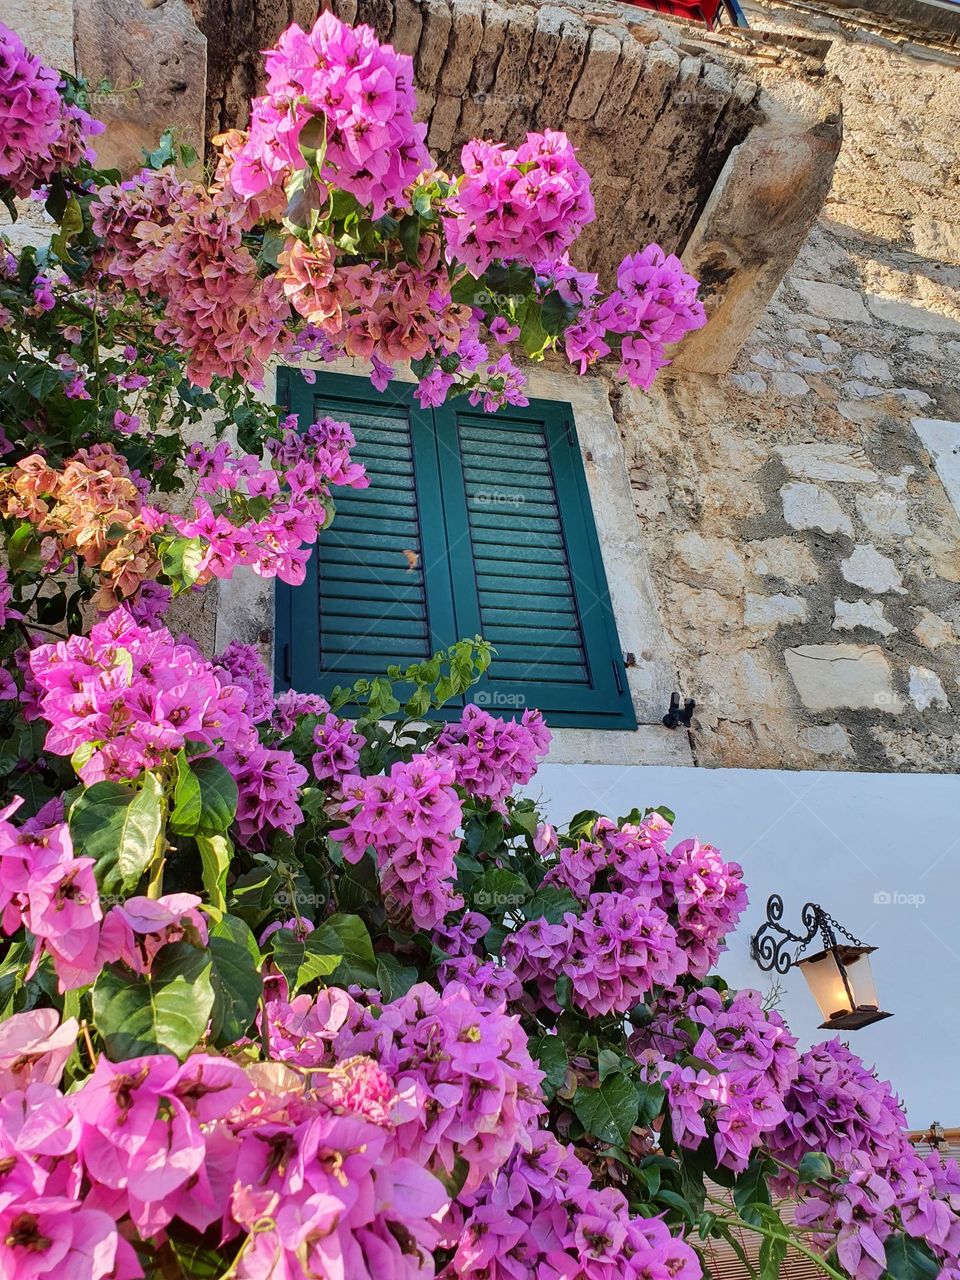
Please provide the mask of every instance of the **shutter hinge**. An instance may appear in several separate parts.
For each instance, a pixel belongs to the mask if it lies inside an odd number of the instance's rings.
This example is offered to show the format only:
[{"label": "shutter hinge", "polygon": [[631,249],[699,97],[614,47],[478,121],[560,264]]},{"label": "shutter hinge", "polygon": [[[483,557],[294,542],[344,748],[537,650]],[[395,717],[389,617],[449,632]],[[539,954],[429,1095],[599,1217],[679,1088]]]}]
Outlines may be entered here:
[{"label": "shutter hinge", "polygon": [[623,683],[621,675],[620,666],[616,659],[611,659],[611,663],[614,673],[618,694],[622,695],[624,691]]},{"label": "shutter hinge", "polygon": [[285,682],[289,684],[292,679],[290,643],[284,643],[282,650],[282,677]]}]

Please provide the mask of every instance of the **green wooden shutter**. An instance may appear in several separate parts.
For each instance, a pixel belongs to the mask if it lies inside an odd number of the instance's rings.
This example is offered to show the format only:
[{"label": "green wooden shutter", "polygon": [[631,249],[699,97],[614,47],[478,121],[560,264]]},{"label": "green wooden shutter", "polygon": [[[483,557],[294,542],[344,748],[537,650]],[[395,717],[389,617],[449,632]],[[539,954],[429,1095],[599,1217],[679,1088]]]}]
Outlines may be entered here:
[{"label": "green wooden shutter", "polygon": [[523,409],[507,408],[492,417],[469,407],[465,401],[453,401],[436,411],[447,520],[455,566],[455,589],[458,619],[466,632],[476,628],[498,651],[477,693],[490,709],[507,712],[538,706],[553,724],[636,727],[571,412],[561,402],[535,401]]},{"label": "green wooden shutter", "polygon": [[304,586],[278,590],[278,637],[285,650],[277,671],[283,682],[302,691],[329,692],[333,687],[381,673],[391,663],[407,664],[422,660],[449,642],[454,630],[452,594],[441,573],[434,571],[427,590],[427,566],[446,563],[445,536],[438,504],[426,497],[439,491],[432,418],[418,409],[408,395],[377,397],[367,382],[339,375],[322,375],[314,388],[286,369],[286,399],[304,427],[324,415],[350,422],[358,441],[351,456],[365,465],[371,480],[368,490],[336,489],[336,519],[321,536],[309,562]]},{"label": "green wooden shutter", "polygon": [[322,691],[380,672],[392,662],[413,662],[461,637],[482,634],[498,650],[489,671],[471,697],[505,716],[537,705],[552,724],[632,728],[635,724],[570,407],[544,400],[489,416],[458,400],[433,411],[420,410],[408,389],[391,387],[380,396],[362,379],[320,373],[314,389],[288,370],[280,392],[305,424],[325,414],[350,421],[358,440],[354,456],[368,467],[372,485],[365,491],[338,491],[335,523],[322,535],[301,589],[278,588],[278,641],[291,658],[278,665],[278,682],[305,691]]}]

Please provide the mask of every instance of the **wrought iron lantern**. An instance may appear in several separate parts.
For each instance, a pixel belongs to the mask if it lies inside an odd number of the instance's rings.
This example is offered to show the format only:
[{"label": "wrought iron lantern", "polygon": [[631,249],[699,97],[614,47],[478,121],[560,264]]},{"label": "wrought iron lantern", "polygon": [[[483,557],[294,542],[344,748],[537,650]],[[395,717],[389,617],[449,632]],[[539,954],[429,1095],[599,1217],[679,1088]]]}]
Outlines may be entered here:
[{"label": "wrought iron lantern", "polygon": [[[781,924],[784,907],[780,895],[771,895],[767,903],[766,921],[751,940],[752,957],[761,969],[785,975],[794,964],[801,969],[824,1018],[821,1027],[828,1030],[855,1030],[891,1016],[879,1008],[869,957],[876,948],[865,944],[851,934],[816,903],[807,902],[801,910],[802,934],[793,933]],[[823,950],[806,956],[806,949],[819,932]],[[796,951],[790,955],[791,944],[796,944]]]}]

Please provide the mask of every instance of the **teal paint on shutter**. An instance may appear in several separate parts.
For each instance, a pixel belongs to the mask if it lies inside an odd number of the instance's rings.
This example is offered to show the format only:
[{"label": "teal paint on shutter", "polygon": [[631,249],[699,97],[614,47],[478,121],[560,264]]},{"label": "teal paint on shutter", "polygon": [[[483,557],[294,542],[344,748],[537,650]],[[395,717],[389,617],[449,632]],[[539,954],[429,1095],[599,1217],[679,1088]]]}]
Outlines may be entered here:
[{"label": "teal paint on shutter", "polygon": [[560,402],[534,401],[527,408],[504,408],[494,417],[470,408],[465,401],[453,401],[436,410],[448,527],[458,564],[454,582],[459,623],[467,632],[475,627],[498,651],[478,689],[485,705],[504,714],[538,706],[552,724],[633,728],[635,723],[571,411]]},{"label": "teal paint on shutter", "polygon": [[278,592],[279,640],[289,646],[290,662],[280,674],[295,689],[324,693],[383,672],[390,664],[406,665],[426,659],[454,636],[452,594],[441,573],[433,572],[428,590],[426,566],[445,563],[445,535],[438,513],[422,495],[437,492],[436,453],[432,421],[405,395],[378,396],[366,382],[337,375],[322,375],[313,389],[302,379],[285,371],[287,400],[303,427],[324,415],[349,422],[358,440],[351,456],[366,466],[371,482],[368,490],[336,489],[334,523],[322,534],[308,564],[307,577],[301,588]]},{"label": "teal paint on shutter", "polygon": [[[321,373],[312,389],[294,372],[282,371],[281,391],[304,425],[324,414],[351,422],[358,441],[354,456],[368,467],[372,486],[365,491],[336,490],[337,515],[331,528],[322,534],[301,589],[278,589],[278,642],[290,646],[291,662],[277,671],[281,683],[305,691],[329,692],[333,686],[380,673],[390,663],[415,661],[461,638],[481,634],[498,650],[488,673],[469,696],[504,716],[538,706],[552,724],[632,729],[635,723],[571,412],[561,403],[539,401],[490,416],[457,400],[431,412],[419,409],[408,388],[392,386],[379,396],[364,379]],[[404,550],[419,557],[411,572]]]}]

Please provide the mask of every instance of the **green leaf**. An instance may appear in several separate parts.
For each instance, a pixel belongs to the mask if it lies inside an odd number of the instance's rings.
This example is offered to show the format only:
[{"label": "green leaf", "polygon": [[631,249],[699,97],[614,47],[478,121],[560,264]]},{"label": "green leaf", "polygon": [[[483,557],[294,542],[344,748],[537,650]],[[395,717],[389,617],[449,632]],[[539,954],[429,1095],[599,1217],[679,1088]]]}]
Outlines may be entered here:
[{"label": "green leaf", "polygon": [[184,1059],[202,1038],[213,1008],[215,996],[211,975],[212,953],[186,942],[176,942],[161,949],[155,957],[150,978],[130,973],[117,966],[108,966],[98,977],[92,992],[93,1021],[103,1040],[107,1056],[115,1062],[138,1056],[168,1052]]},{"label": "green leaf", "polygon": [[246,1035],[255,1017],[263,986],[260,970],[261,958],[254,936],[246,924],[237,917],[226,915],[209,927],[209,948],[212,959],[211,980],[215,996],[211,1020],[211,1033],[214,1043],[220,1047],[229,1046]]},{"label": "green leaf", "polygon": [[939,1274],[940,1266],[929,1250],[926,1244],[919,1240],[903,1234],[889,1236],[885,1242],[886,1264],[887,1274],[894,1280],[933,1280]]},{"label": "green leaf", "polygon": [[13,574],[27,573],[36,574],[42,570],[42,560],[40,552],[40,541],[32,524],[28,521],[24,521],[17,528],[7,542],[7,557],[10,570]]},{"label": "green leaf", "polygon": [[160,552],[163,571],[174,584],[176,591],[194,585],[198,579],[203,558],[205,553],[200,537],[192,538],[181,537],[168,540],[161,545]]},{"label": "green leaf", "polygon": [[570,891],[559,886],[548,885],[540,888],[530,900],[523,904],[522,912],[527,920],[544,919],[550,924],[560,924],[568,912],[579,913],[581,905]]},{"label": "green leaf", "polygon": [[341,962],[335,973],[336,982],[342,984],[357,983],[363,986],[375,986],[377,981],[377,967],[372,942],[366,926],[358,916],[349,914],[336,914],[327,918],[309,937],[313,938],[319,935],[318,942],[330,947],[338,946],[342,957]]},{"label": "green leaf", "polygon": [[598,1072],[601,1085],[610,1075],[620,1072],[621,1068],[620,1054],[610,1049],[601,1049],[598,1053]]},{"label": "green leaf", "polygon": [[100,888],[108,894],[133,890],[161,846],[163,823],[163,789],[156,774],[145,772],[140,790],[119,782],[101,781],[84,790],[74,802],[69,815],[69,826],[75,853],[95,859],[94,871]]},{"label": "green leaf", "polygon": [[353,981],[373,987],[378,979],[372,944],[366,927],[357,915],[332,915],[301,941],[291,929],[281,929],[271,936],[274,961],[287,978],[293,992],[311,982],[330,979],[345,985]]},{"label": "green leaf", "polygon": [[763,1238],[759,1250],[758,1261],[759,1273],[761,1280],[779,1280],[781,1272],[781,1266],[786,1256],[788,1242],[787,1237],[773,1234]]},{"label": "green leaf", "polygon": [[570,1010],[572,1001],[572,981],[568,974],[562,974],[556,979],[555,986],[555,997],[558,1004],[562,1009]]},{"label": "green leaf", "polygon": [[183,1276],[183,1280],[218,1280],[230,1271],[229,1263],[233,1261],[246,1237],[240,1236],[228,1243],[221,1243],[219,1230],[213,1229],[201,1236],[178,1220],[168,1230],[167,1238]]},{"label": "green leaf", "polygon": [[831,1180],[834,1175],[833,1161],[823,1152],[809,1151],[804,1154],[800,1161],[798,1168],[798,1177],[801,1184],[810,1183],[820,1180]]},{"label": "green leaf", "polygon": [[470,854],[475,856],[494,852],[502,845],[504,838],[504,825],[502,817],[495,813],[482,813],[471,816],[467,821],[464,828],[464,849]]},{"label": "green leaf", "polygon": [[770,1161],[762,1158],[751,1160],[744,1171],[737,1176],[733,1188],[733,1200],[739,1214],[744,1220],[754,1225],[761,1219],[760,1208],[771,1204],[769,1189],[767,1183],[767,1175],[775,1169]]},{"label": "green leaf", "polygon": [[66,202],[60,222],[60,231],[51,238],[51,248],[62,261],[69,257],[68,247],[71,239],[83,231],[83,217],[81,207],[75,195],[71,194]]},{"label": "green leaf", "polygon": [[636,1090],[630,1080],[621,1074],[609,1078],[598,1088],[578,1088],[573,1100],[573,1110],[588,1132],[610,1144],[626,1146],[638,1116],[638,1098]]},{"label": "green leaf", "polygon": [[525,879],[517,873],[497,868],[490,868],[471,886],[471,899],[474,906],[486,914],[501,914],[518,909],[531,895],[531,888]]},{"label": "green leaf", "polygon": [[556,1093],[565,1083],[568,1064],[567,1048],[559,1035],[544,1034],[530,1039],[528,1046],[532,1057],[536,1059],[545,1077],[543,1089],[548,1101],[552,1100]]},{"label": "green leaf", "polygon": [[234,778],[220,762],[209,756],[189,762],[183,749],[177,755],[178,777],[174,792],[174,807],[170,817],[170,829],[178,835],[214,836],[226,831],[234,819],[238,800],[238,789]]},{"label": "green leaf", "polygon": [[589,839],[592,834],[594,826],[600,815],[598,811],[588,810],[583,810],[574,815],[571,819],[567,828],[571,836]]},{"label": "green leaf", "polygon": [[386,1001],[393,1001],[405,995],[419,980],[418,970],[413,966],[404,966],[393,956],[388,953],[377,956],[376,973],[376,985]]},{"label": "green leaf", "polygon": [[419,218],[414,216],[407,216],[401,220],[397,234],[408,260],[415,264],[418,260],[418,255],[421,227]]},{"label": "green leaf", "polygon": [[196,836],[196,843],[201,859],[203,885],[209,900],[209,905],[218,911],[224,911],[226,907],[226,879],[234,851],[232,843],[223,834],[213,836]]},{"label": "green leaf", "polygon": [[660,1115],[666,1095],[663,1086],[654,1082],[634,1082],[634,1086],[637,1092],[639,1101],[639,1123],[643,1125],[650,1125]]}]

